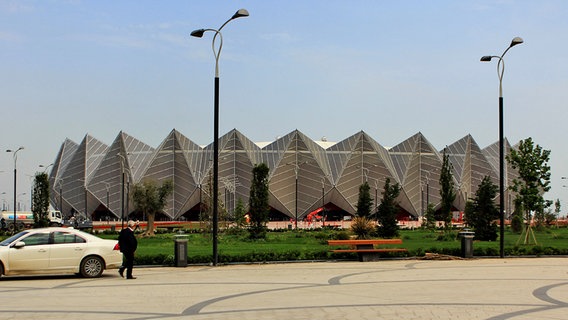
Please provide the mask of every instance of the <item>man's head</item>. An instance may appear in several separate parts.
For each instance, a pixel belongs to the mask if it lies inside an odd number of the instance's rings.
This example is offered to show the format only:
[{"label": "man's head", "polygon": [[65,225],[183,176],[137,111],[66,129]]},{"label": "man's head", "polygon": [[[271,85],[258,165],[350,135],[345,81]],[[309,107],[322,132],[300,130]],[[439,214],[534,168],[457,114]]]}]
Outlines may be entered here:
[{"label": "man's head", "polygon": [[135,222],[133,220],[129,220],[127,223],[127,226],[131,228],[135,226]]}]

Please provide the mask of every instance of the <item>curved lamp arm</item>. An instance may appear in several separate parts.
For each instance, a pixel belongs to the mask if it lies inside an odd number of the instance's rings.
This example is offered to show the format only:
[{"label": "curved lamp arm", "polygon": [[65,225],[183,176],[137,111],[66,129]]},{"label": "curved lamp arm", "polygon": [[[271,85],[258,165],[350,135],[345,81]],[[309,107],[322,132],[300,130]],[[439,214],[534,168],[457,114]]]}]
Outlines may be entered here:
[{"label": "curved lamp arm", "polygon": [[[210,29],[212,28],[204,29],[198,29],[191,32],[191,36],[200,38],[203,37],[204,33],[209,31],[216,33],[213,37],[212,44],[212,48],[215,59],[215,77],[219,77],[219,59],[222,48],[223,42],[222,35],[221,31],[226,24],[235,19],[242,17],[247,17],[250,15],[246,9],[239,9],[233,16],[224,23],[223,23],[219,29]],[[220,40],[218,48],[215,47],[216,40],[218,35]]]}]

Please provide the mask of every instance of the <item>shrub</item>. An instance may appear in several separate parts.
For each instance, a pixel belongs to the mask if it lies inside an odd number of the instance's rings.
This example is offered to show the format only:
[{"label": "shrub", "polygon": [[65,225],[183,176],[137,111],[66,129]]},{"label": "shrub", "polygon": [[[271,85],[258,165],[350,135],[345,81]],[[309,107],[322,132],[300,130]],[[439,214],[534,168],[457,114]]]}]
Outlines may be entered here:
[{"label": "shrub", "polygon": [[348,232],[344,231],[338,231],[340,232],[335,232],[333,235],[332,240],[349,240],[350,238],[350,236]]},{"label": "shrub", "polygon": [[456,239],[457,234],[455,232],[449,231],[444,231],[439,234],[436,239],[438,241],[455,241]]},{"label": "shrub", "polygon": [[355,217],[352,221],[351,228],[352,232],[357,236],[357,239],[368,239],[373,231],[374,231],[374,222],[365,217]]}]

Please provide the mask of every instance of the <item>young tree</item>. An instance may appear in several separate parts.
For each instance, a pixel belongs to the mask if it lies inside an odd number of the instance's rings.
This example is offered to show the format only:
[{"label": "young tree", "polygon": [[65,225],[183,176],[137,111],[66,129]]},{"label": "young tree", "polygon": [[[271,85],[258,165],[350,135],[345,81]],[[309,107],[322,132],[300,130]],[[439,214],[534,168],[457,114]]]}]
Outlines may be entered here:
[{"label": "young tree", "polygon": [[34,221],[34,227],[37,228],[45,227],[49,226],[48,209],[49,211],[49,186],[48,175],[45,173],[36,173],[34,181],[33,192],[33,202],[32,209]]},{"label": "young tree", "polygon": [[436,228],[436,221],[435,212],[434,208],[435,208],[433,203],[429,203],[426,210],[425,217],[425,223],[424,227],[427,229],[431,230]]},{"label": "young tree", "polygon": [[397,183],[391,185],[388,177],[385,182],[384,189],[382,193],[383,197],[378,208],[378,219],[380,224],[377,229],[378,235],[384,238],[392,238],[399,235],[399,230],[396,217],[398,209],[396,199],[400,193],[401,189],[400,185]]},{"label": "young tree", "polygon": [[488,241],[493,241],[497,240],[498,230],[497,224],[495,220],[499,218],[499,211],[494,201],[498,191],[498,187],[492,183],[489,176],[485,176],[478,188],[475,197],[468,208],[465,216],[467,224],[473,227],[475,231],[475,238],[479,240]]},{"label": "young tree", "polygon": [[356,215],[359,217],[369,218],[371,215],[371,210],[373,203],[370,194],[370,186],[366,181],[364,184],[360,185],[359,190],[359,196],[357,206],[357,210]]},{"label": "young tree", "polygon": [[523,229],[523,210],[524,212],[523,205],[521,199],[517,197],[514,201],[514,212],[511,221],[511,230],[515,233],[521,233]]},{"label": "young tree", "polygon": [[357,206],[356,217],[352,220],[351,225],[351,229],[358,239],[365,239],[369,238],[374,229],[374,225],[370,218],[371,215],[372,201],[370,194],[370,185],[366,182],[359,186],[359,196]]},{"label": "young tree", "polygon": [[247,212],[242,199],[238,198],[234,212],[235,218],[235,222],[238,228],[241,228],[247,224],[246,217]]},{"label": "young tree", "polygon": [[439,182],[441,187],[440,190],[441,201],[440,216],[440,220],[445,221],[445,228],[447,229],[451,228],[451,220],[452,216],[451,212],[453,201],[455,200],[456,196],[454,189],[453,175],[452,171],[453,167],[449,160],[449,155],[446,154],[446,150],[444,148],[443,160]]},{"label": "young tree", "polygon": [[522,203],[524,210],[525,219],[529,222],[531,221],[531,212],[542,212],[552,204],[552,201],[544,199],[543,194],[550,190],[550,167],[548,163],[550,155],[550,150],[544,150],[539,144],[535,145],[531,137],[520,141],[518,150],[512,149],[507,157],[507,159],[513,168],[518,170],[519,178],[513,179],[513,185],[509,188],[517,193],[517,197]]},{"label": "young tree", "polygon": [[249,231],[251,239],[264,239],[266,236],[266,221],[267,223],[270,209],[269,204],[269,194],[268,177],[269,169],[267,165],[263,163],[255,165],[252,172],[253,176],[250,190],[249,203],[249,208],[251,224]]},{"label": "young tree", "polygon": [[154,236],[154,226],[155,214],[163,210],[166,205],[167,198],[170,196],[173,191],[173,182],[170,180],[163,182],[161,186],[157,186],[156,182],[152,180],[145,180],[133,186],[132,199],[136,210],[140,211],[147,216],[148,222],[146,231],[141,235],[146,236]]},{"label": "young tree", "polygon": [[560,199],[557,198],[557,199],[554,204],[555,205],[555,209],[554,211],[555,217],[554,221],[556,222],[556,226],[558,227],[558,220],[560,217],[561,208],[561,204]]}]

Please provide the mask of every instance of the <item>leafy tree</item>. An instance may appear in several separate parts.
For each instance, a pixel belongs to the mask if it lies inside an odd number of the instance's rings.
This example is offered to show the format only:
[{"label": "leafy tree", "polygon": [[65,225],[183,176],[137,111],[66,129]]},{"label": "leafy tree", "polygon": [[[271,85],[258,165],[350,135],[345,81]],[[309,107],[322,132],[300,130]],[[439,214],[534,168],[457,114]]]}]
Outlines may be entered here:
[{"label": "leafy tree", "polygon": [[45,227],[49,226],[48,209],[49,211],[49,186],[48,175],[45,173],[36,173],[34,181],[33,192],[33,202],[32,209],[34,221],[34,227],[37,228]]},{"label": "leafy tree", "polygon": [[132,199],[134,203],[135,209],[140,211],[147,216],[148,222],[146,231],[141,235],[146,236],[154,236],[154,226],[155,214],[163,210],[167,203],[167,198],[173,193],[173,182],[170,180],[163,182],[161,186],[157,186],[157,183],[153,180],[145,180],[139,183],[138,183],[133,186]]},{"label": "leafy tree", "polygon": [[498,187],[492,183],[489,176],[485,176],[476,192],[475,197],[468,208],[465,216],[467,224],[473,227],[475,231],[475,238],[479,240],[488,241],[496,241],[498,234],[498,228],[495,220],[499,218],[499,211],[494,201],[498,191]]},{"label": "leafy tree", "polygon": [[522,201],[520,198],[515,198],[514,203],[514,207],[515,207],[511,222],[511,228],[512,232],[517,233],[521,233],[523,229],[523,210],[524,212]]},{"label": "leafy tree", "polygon": [[[212,229],[213,203],[213,176],[211,170],[208,176],[208,183],[205,184],[206,188],[206,192],[202,199],[204,208],[204,210],[200,211],[200,221],[204,226],[204,228],[210,230]],[[218,201],[217,205],[218,211],[218,217],[219,221],[226,221],[229,217],[228,212],[224,203],[223,198],[218,189]]]},{"label": "leafy tree", "polygon": [[251,224],[249,231],[250,239],[266,239],[266,222],[267,224],[270,209],[269,204],[269,191],[268,178],[269,168],[265,163],[261,163],[254,166],[253,171],[252,170],[253,176],[250,190],[249,203],[249,208]]},{"label": "leafy tree", "polygon": [[543,194],[550,190],[550,167],[548,163],[550,155],[550,150],[544,150],[539,144],[535,145],[531,137],[520,141],[518,150],[512,149],[507,157],[507,159],[513,168],[518,170],[519,178],[513,179],[513,183],[510,189],[517,193],[517,197],[522,203],[525,217],[527,221],[531,221],[531,212],[541,213],[552,204],[552,201],[544,199]]},{"label": "leafy tree", "polygon": [[552,210],[548,209],[545,211],[544,218],[544,222],[545,226],[549,227],[553,225],[556,221],[557,217],[556,213],[552,212]]},{"label": "leafy tree", "polygon": [[430,230],[435,229],[436,225],[436,219],[435,212],[434,208],[435,208],[433,203],[429,203],[426,210],[425,217],[425,228]]},{"label": "leafy tree", "polygon": [[452,212],[451,214],[452,205],[456,197],[456,194],[454,190],[453,173],[452,175],[453,167],[449,160],[449,155],[446,154],[446,150],[444,148],[443,159],[439,183],[441,187],[440,190],[441,202],[441,206],[439,216],[440,220],[444,221],[447,229],[451,228]]},{"label": "leafy tree", "polygon": [[373,204],[370,193],[370,185],[366,182],[359,186],[359,196],[357,205],[357,209],[356,216],[361,217],[369,218],[371,214],[371,210]]},{"label": "leafy tree", "polygon": [[384,189],[382,193],[383,197],[378,208],[378,216],[379,224],[377,231],[379,236],[385,238],[392,238],[399,235],[399,230],[396,217],[398,209],[396,198],[400,195],[401,188],[398,183],[391,185],[388,177],[385,182]]},{"label": "leafy tree", "polygon": [[468,226],[473,227],[472,221],[471,220],[473,219],[473,215],[475,215],[474,211],[475,211],[474,203],[473,199],[470,199],[466,201],[464,212],[464,223]]},{"label": "leafy tree", "polygon": [[235,222],[237,226],[237,227],[242,228],[247,223],[246,219],[246,215],[247,211],[246,210],[243,202],[241,198],[238,198],[234,212],[235,218]]}]

